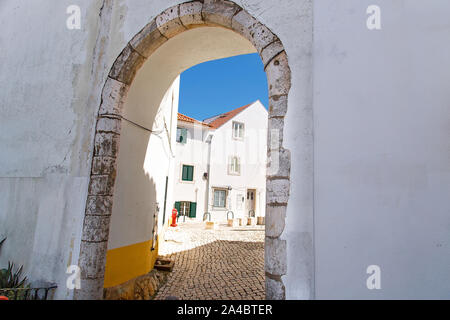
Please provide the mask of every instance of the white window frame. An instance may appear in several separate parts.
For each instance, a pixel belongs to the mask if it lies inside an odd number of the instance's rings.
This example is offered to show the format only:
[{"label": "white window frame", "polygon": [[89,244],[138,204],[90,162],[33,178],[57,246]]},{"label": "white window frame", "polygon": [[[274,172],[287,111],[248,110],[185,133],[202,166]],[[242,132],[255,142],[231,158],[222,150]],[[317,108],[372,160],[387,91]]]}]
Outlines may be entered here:
[{"label": "white window frame", "polygon": [[[244,140],[245,132],[245,124],[241,122],[233,121],[232,124],[232,135],[233,139],[238,140]],[[239,127],[238,132],[239,132],[237,136],[236,134],[235,125],[238,125]]]},{"label": "white window frame", "polygon": [[[227,189],[217,188],[213,188],[213,208],[216,209],[226,210],[227,206],[228,191]],[[222,206],[216,206],[216,191],[224,192],[223,204],[225,204]],[[220,199],[219,200],[220,202]]]},{"label": "white window frame", "polygon": [[231,175],[241,175],[241,171],[242,167],[241,160],[239,156],[231,156],[229,157],[228,166],[228,174]]}]

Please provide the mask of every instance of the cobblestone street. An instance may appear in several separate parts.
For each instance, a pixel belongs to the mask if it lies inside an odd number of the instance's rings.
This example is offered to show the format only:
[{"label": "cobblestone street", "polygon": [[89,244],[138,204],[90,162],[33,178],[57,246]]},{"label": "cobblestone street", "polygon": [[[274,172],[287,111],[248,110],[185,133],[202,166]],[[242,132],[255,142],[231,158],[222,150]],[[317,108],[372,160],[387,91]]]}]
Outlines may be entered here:
[{"label": "cobblestone street", "polygon": [[160,256],[175,258],[175,265],[173,270],[170,274],[167,282],[159,291],[155,298],[157,300],[165,299],[170,296],[188,300],[209,300],[222,299],[226,300],[243,299],[265,299],[264,254],[264,226],[251,226],[229,227],[225,224],[220,224],[216,230],[205,230],[205,223],[191,222],[185,222],[174,228],[170,228],[166,231],[165,240],[160,249]]}]

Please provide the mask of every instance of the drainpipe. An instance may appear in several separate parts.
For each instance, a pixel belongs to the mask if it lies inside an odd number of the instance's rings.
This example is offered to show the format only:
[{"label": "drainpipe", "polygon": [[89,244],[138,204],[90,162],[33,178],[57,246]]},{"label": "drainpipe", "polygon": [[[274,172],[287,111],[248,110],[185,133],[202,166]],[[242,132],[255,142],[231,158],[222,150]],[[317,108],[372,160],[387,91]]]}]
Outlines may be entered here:
[{"label": "drainpipe", "polygon": [[208,145],[207,167],[207,172],[206,191],[206,202],[205,213],[210,211],[209,210],[210,190],[210,180],[211,176],[210,175],[211,155],[211,144],[213,136],[212,133],[206,140],[206,141]]}]

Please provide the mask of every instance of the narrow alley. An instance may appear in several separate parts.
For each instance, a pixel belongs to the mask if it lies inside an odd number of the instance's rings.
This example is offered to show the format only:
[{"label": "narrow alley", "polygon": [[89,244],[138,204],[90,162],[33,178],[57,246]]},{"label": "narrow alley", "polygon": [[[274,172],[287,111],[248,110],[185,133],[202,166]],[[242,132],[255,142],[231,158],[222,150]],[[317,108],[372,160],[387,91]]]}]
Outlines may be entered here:
[{"label": "narrow alley", "polygon": [[193,222],[185,222],[174,228],[170,228],[166,231],[165,240],[160,249],[160,255],[175,259],[175,265],[173,270],[170,274],[167,283],[161,287],[155,298],[157,300],[163,300],[172,297],[189,300],[209,300],[213,299],[234,300],[240,299],[257,300],[265,300],[264,267],[264,226],[252,226],[230,227],[225,224],[220,224],[216,230],[205,230],[205,223]]}]

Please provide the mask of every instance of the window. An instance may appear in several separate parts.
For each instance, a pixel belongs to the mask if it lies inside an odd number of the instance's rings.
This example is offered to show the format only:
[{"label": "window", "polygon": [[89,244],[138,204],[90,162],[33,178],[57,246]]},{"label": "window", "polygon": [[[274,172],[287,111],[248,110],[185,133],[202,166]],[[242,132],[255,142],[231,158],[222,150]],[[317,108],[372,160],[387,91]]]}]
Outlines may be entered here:
[{"label": "window", "polygon": [[183,165],[182,170],[182,181],[193,181],[193,178],[194,166],[187,165]]},{"label": "window", "polygon": [[229,170],[229,174],[236,175],[240,175],[241,171],[240,160],[240,158],[236,156],[232,156],[229,160],[229,167],[228,172]]},{"label": "window", "polygon": [[185,128],[180,128],[178,127],[177,129],[176,142],[186,144],[187,140],[187,129]]},{"label": "window", "polygon": [[237,122],[233,122],[233,138],[241,140],[244,138],[244,124],[242,123]]},{"label": "window", "polygon": [[179,215],[190,216],[190,202],[189,202],[184,201],[180,202],[180,210]]},{"label": "window", "polygon": [[226,206],[226,190],[220,190],[216,189],[215,191],[214,189],[214,207],[223,208],[227,207]]}]

